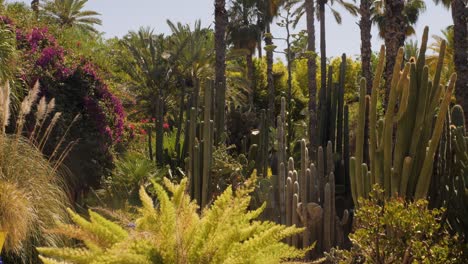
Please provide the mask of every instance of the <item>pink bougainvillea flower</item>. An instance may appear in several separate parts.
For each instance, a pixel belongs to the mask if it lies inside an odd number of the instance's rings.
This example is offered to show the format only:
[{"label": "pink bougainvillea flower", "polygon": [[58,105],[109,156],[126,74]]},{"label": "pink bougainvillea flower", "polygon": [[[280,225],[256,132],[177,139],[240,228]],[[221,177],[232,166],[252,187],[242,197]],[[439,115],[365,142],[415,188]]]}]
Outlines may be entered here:
[{"label": "pink bougainvillea flower", "polygon": [[170,127],[168,123],[164,123],[163,125],[163,129],[168,130]]},{"label": "pink bougainvillea flower", "polygon": [[140,133],[143,135],[146,135],[147,133],[144,129],[140,129]]},{"label": "pink bougainvillea flower", "polygon": [[144,119],[140,121],[142,122],[140,123],[146,124],[144,123],[148,123],[148,119]]}]

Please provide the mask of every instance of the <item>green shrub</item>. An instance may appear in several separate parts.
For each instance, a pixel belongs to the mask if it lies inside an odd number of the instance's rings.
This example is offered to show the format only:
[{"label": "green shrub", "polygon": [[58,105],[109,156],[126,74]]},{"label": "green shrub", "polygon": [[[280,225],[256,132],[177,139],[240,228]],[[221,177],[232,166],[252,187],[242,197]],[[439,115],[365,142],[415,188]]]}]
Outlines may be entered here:
[{"label": "green shrub", "polygon": [[152,199],[142,187],[139,194],[143,205],[139,210],[139,218],[135,221],[134,228],[125,229],[95,213],[91,211],[89,221],[74,213],[69,211],[76,226],[62,225],[56,232],[79,240],[83,242],[82,246],[74,248],[37,248],[45,264],[62,263],[124,263],[128,264],[137,263],[278,263],[284,259],[304,256],[305,251],[296,249],[280,241],[287,237],[299,233],[303,230],[295,227],[288,227],[269,222],[263,222],[255,220],[261,213],[264,207],[254,211],[247,210],[251,198],[249,194],[253,191],[255,180],[248,181],[243,188],[239,188],[235,194],[231,187],[220,195],[210,208],[205,209],[200,216],[197,212],[197,206],[185,192],[187,185],[187,180],[183,179],[180,185],[175,185],[165,178],[165,187],[173,194],[171,198],[163,187],[154,182],[154,191],[159,199],[156,208]]},{"label": "green shrub", "polygon": [[459,242],[457,237],[451,237],[447,231],[441,227],[444,209],[428,209],[428,200],[420,200],[413,202],[407,202],[401,198],[384,199],[383,191],[377,187],[371,192],[370,199],[361,199],[359,208],[356,212],[354,225],[355,232],[349,235],[353,245],[350,251],[335,251],[332,255],[336,262],[343,263],[448,263],[463,263]]}]

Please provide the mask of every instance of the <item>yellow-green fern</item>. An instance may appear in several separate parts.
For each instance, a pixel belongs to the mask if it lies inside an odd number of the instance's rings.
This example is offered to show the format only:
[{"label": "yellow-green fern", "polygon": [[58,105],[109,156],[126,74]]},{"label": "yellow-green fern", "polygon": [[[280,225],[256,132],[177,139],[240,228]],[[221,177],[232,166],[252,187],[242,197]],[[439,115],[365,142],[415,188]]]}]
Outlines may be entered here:
[{"label": "yellow-green fern", "polygon": [[142,202],[135,228],[125,230],[91,211],[90,222],[70,211],[73,221],[78,225],[72,228],[64,224],[58,232],[83,241],[84,247],[75,249],[65,248],[38,248],[44,263],[88,263],[92,264],[109,263],[177,263],[279,263],[283,260],[302,257],[306,251],[291,247],[281,241],[290,236],[302,232],[300,228],[283,226],[272,222],[255,220],[263,212],[264,206],[254,211],[249,211],[250,197],[255,185],[255,179],[251,179],[235,192],[230,188],[220,195],[211,207],[198,214],[196,205],[186,193],[187,180],[183,179],[177,186],[165,178],[164,182],[166,189],[154,182],[154,192],[157,197],[156,204],[143,188],[139,191]]}]

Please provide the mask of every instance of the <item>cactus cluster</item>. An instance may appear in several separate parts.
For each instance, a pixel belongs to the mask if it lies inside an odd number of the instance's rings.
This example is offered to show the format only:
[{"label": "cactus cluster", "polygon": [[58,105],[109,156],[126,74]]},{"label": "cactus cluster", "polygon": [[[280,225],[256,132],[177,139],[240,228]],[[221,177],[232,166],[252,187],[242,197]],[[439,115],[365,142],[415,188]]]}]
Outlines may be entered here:
[{"label": "cactus cluster", "polygon": [[297,247],[307,248],[315,242],[315,252],[319,254],[324,251],[328,251],[334,246],[343,247],[345,240],[349,216],[348,209],[341,212],[341,219],[337,213],[336,203],[335,174],[335,164],[332,149],[332,143],[329,141],[325,150],[320,146],[317,151],[317,163],[311,162],[305,140],[301,140],[301,158],[299,171],[295,169],[293,158],[288,159],[286,184],[284,190],[280,196],[284,198],[284,224],[288,225],[293,225],[305,227],[305,231],[299,236],[294,236],[287,242]]},{"label": "cactus cluster", "polygon": [[[377,107],[377,98],[379,94],[380,80],[383,72],[385,53],[383,45],[380,51],[380,58],[373,84],[371,97],[366,96],[366,79],[361,80],[355,156],[350,159],[350,171],[353,199],[356,205],[359,197],[367,197],[374,183],[383,186],[386,196],[396,195],[413,199],[425,198],[429,190],[435,155],[442,132],[456,78],[454,73],[447,88],[440,83],[440,76],[443,64],[445,49],[445,43],[442,44],[436,71],[431,81],[429,75],[429,69],[425,62],[425,57],[428,35],[428,27],[424,31],[423,38],[418,58],[413,58],[401,69],[403,61],[403,48],[399,49],[392,77],[390,93],[384,116],[378,120]],[[368,139],[370,164],[364,163],[364,147]],[[369,138],[365,137],[365,126],[367,108],[369,115]]]},{"label": "cactus cluster", "polygon": [[468,148],[468,138],[466,134],[464,111],[460,105],[454,105],[451,110],[450,115],[448,115],[441,140],[438,148],[436,154],[430,190],[430,202],[432,207],[443,207],[447,208],[447,217],[451,227],[464,237],[465,241],[468,241]]},{"label": "cactus cluster", "polygon": [[320,90],[319,103],[320,110],[318,132],[320,138],[319,142],[327,148],[311,146],[310,150],[314,153],[312,158],[305,140],[300,140],[300,168],[296,171],[293,157],[287,158],[287,148],[288,144],[286,134],[287,128],[286,103],[283,97],[281,101],[281,110],[277,120],[278,170],[278,175],[275,179],[273,188],[275,192],[275,201],[278,205],[279,211],[278,221],[283,224],[300,226],[305,227],[305,231],[299,236],[295,236],[289,239],[288,243],[295,246],[306,248],[316,242],[314,255],[320,254],[336,246],[343,247],[348,230],[349,218],[348,210],[344,209],[350,207],[347,197],[350,193],[349,176],[349,147],[348,108],[344,104],[344,83],[346,68],[346,56],[343,55],[340,70],[339,83],[332,83],[332,68],[329,69],[328,85]]},{"label": "cactus cluster", "polygon": [[[344,101],[344,95],[346,68],[346,55],[343,53],[339,71],[339,78],[338,82],[334,83],[332,78],[334,69],[330,66],[328,71],[327,86],[320,89],[319,96],[319,113],[318,117],[319,121],[318,130],[319,143],[323,148],[331,142],[335,171],[337,195],[346,200],[350,200],[351,192],[350,193],[349,166],[350,153],[349,150],[349,128],[348,124],[349,118],[349,111],[347,106]],[[313,146],[311,155],[318,161],[319,157],[315,155],[319,147]],[[343,207],[349,207],[349,202],[345,202]]]},{"label": "cactus cluster", "polygon": [[190,108],[188,144],[188,156],[186,160],[186,169],[189,180],[189,188],[191,197],[197,201],[201,208],[205,207],[208,203],[210,198],[211,166],[213,155],[213,132],[214,124],[211,116],[213,83],[207,80],[204,93],[204,103],[203,120],[201,123],[197,123],[197,114],[198,110],[194,107]]}]

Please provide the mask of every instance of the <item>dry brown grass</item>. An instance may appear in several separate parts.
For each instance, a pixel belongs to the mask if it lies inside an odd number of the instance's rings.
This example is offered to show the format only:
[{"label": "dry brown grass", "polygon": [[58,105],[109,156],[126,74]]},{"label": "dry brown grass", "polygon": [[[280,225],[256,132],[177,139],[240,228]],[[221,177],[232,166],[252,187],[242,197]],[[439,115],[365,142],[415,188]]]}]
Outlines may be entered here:
[{"label": "dry brown grass", "polygon": [[56,164],[48,160],[42,153],[37,142],[47,141],[48,133],[40,131],[49,131],[53,129],[54,123],[41,130],[43,121],[51,111],[48,104],[42,98],[39,107],[41,118],[34,129],[36,136],[28,138],[22,137],[22,129],[27,116],[31,111],[32,106],[37,100],[38,84],[33,88],[22,104],[16,124],[17,131],[12,135],[5,134],[4,127],[7,123],[8,101],[4,98],[9,96],[9,90],[6,86],[0,87],[1,102],[0,117],[1,128],[0,133],[0,230],[7,232],[7,238],[3,249],[9,254],[14,254],[24,261],[30,257],[36,245],[56,245],[61,242],[61,238],[54,234],[47,233],[46,230],[52,227],[57,223],[66,220],[66,208],[69,204],[64,189],[64,185],[56,170]]}]

